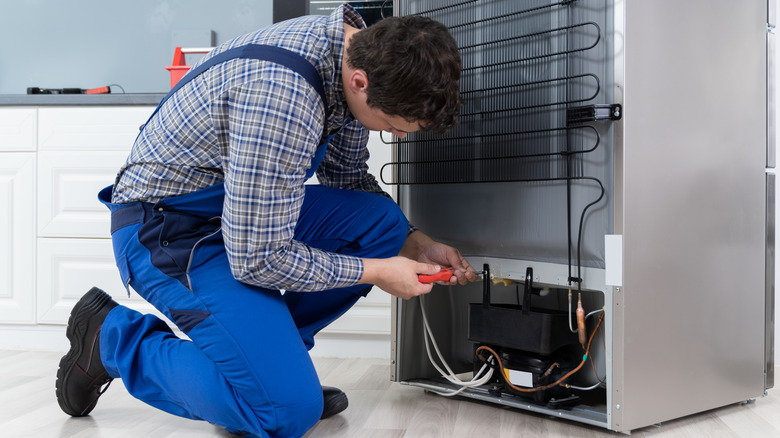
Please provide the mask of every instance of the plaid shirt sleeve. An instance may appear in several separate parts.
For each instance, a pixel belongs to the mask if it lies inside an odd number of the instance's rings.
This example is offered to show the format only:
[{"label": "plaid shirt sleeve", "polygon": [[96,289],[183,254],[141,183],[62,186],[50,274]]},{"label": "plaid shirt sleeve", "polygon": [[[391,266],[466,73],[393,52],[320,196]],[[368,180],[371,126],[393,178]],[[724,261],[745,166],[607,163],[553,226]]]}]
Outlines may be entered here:
[{"label": "plaid shirt sleeve", "polygon": [[305,171],[310,165],[310,159],[322,133],[324,112],[317,93],[296,74],[286,70],[279,70],[271,80],[255,81],[230,89],[226,113],[229,137],[225,175],[225,200],[223,216],[223,233],[231,269],[238,280],[254,285],[297,291],[315,291],[355,285],[362,275],[363,265],[359,258],[326,252],[292,239],[304,196]]}]

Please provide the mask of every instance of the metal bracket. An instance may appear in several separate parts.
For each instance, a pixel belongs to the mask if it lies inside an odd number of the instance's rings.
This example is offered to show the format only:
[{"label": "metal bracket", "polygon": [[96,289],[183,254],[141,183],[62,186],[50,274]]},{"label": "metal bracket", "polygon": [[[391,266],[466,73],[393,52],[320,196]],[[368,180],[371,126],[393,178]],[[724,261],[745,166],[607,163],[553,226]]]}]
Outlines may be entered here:
[{"label": "metal bracket", "polygon": [[489,264],[485,263],[487,264],[483,264],[483,301],[482,306],[486,309],[490,308],[491,295],[490,284],[491,280],[490,275],[490,269]]},{"label": "metal bracket", "polygon": [[567,109],[567,124],[574,124],[605,120],[615,121],[622,119],[622,106],[619,104],[599,104],[597,105],[591,105],[572,108]]}]

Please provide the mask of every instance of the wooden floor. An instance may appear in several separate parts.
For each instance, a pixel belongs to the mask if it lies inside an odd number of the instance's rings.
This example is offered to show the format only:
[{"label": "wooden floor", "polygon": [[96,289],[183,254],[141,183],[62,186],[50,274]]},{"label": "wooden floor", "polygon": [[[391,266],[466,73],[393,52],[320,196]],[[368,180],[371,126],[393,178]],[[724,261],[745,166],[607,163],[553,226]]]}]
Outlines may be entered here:
[{"label": "wooden floor", "polygon": [[[318,423],[305,437],[368,437],[372,438],[411,437],[492,437],[619,437],[625,435],[544,416],[461,399],[451,399],[427,393],[421,389],[389,382],[389,361],[370,359],[355,360],[320,358],[314,360],[323,384],[339,387],[347,393],[351,405],[344,413]],[[114,382],[90,416],[72,419],[60,411],[54,396],[55,371],[62,353],[0,351],[0,437],[17,438],[124,438],[150,437],[159,438],[177,438],[234,437],[209,423],[181,419],[156,410],[132,398],[119,381]],[[747,405],[733,405],[633,432],[632,437],[780,437],[780,398],[774,389],[767,396]]]}]

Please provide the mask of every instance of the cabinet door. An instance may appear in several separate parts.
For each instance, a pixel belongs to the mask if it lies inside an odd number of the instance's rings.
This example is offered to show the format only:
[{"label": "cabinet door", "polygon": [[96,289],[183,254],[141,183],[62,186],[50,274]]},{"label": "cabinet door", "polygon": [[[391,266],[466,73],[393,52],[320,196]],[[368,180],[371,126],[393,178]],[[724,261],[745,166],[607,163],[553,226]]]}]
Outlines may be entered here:
[{"label": "cabinet door", "polygon": [[375,286],[372,290],[366,297],[361,299],[351,308],[346,313],[322,330],[322,333],[329,334],[355,334],[390,335],[391,322],[390,295],[379,288]]},{"label": "cabinet door", "polygon": [[160,315],[153,307],[141,298],[131,289],[130,298],[123,285],[113,257],[112,243],[110,239],[38,238],[38,251],[37,322],[41,324],[66,324],[72,309],[76,302],[93,286],[101,288],[122,304],[145,313],[154,313]]},{"label": "cabinet door", "polygon": [[0,323],[34,323],[34,280],[35,276],[34,261],[34,185],[35,157],[33,153],[0,153]]},{"label": "cabinet door", "polygon": [[138,134],[140,126],[145,123],[154,110],[153,106],[123,107],[97,107],[47,107],[38,109],[38,146],[40,150],[129,150]]},{"label": "cabinet door", "polygon": [[32,108],[0,108],[0,151],[34,151],[36,147],[36,109]]},{"label": "cabinet door", "polygon": [[113,183],[119,169],[126,159],[128,152],[66,152],[40,151],[38,157],[38,237],[85,237],[110,238],[110,211],[98,201],[97,194],[101,189]]}]

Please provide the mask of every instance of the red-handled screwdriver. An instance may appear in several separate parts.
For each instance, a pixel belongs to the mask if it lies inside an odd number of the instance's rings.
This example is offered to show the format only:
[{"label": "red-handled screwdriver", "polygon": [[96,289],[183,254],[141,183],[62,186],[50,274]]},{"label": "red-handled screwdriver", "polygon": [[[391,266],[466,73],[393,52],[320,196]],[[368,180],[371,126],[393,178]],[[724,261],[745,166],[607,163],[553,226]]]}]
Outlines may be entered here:
[{"label": "red-handled screwdriver", "polygon": [[453,274],[451,270],[444,268],[437,273],[432,275],[428,275],[422,274],[418,275],[418,278],[421,283],[430,283],[438,281],[449,281]]}]

